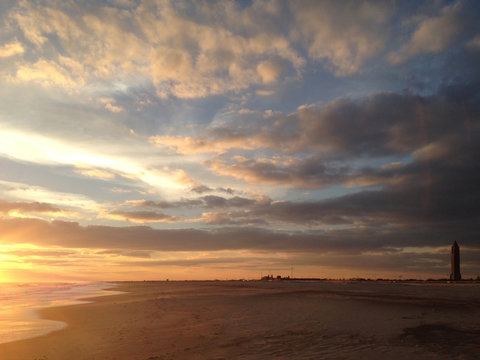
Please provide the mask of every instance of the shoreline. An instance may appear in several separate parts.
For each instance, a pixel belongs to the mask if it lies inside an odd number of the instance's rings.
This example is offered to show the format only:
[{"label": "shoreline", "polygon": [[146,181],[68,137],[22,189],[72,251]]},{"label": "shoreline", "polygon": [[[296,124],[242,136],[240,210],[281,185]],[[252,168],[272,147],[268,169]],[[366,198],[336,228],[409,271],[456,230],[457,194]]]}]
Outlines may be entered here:
[{"label": "shoreline", "polygon": [[[455,292],[450,291],[451,287],[438,284],[407,286],[402,284],[354,282],[248,281],[144,281],[138,282],[108,282],[116,285],[112,290],[124,293],[90,298],[93,302],[42,309],[39,313],[43,318],[66,322],[68,326],[61,330],[34,338],[0,344],[0,359],[5,360],[61,359],[80,360],[109,360],[212,359],[241,357],[245,359],[276,358],[306,359],[318,356],[326,359],[343,358],[384,358],[399,359],[411,356],[417,359],[452,359],[452,351],[463,354],[463,359],[474,359],[473,354],[480,354],[480,323],[476,320],[480,314],[480,287],[475,284],[455,288]],[[445,347],[445,337],[448,332],[459,334],[465,339],[451,349]]]},{"label": "shoreline", "polygon": [[115,284],[104,282],[74,283],[13,283],[7,284],[5,289],[6,293],[0,301],[2,311],[0,314],[0,344],[30,339],[45,335],[65,328],[69,325],[64,322],[51,319],[44,317],[41,313],[45,309],[84,304],[94,301],[96,297],[114,295],[115,291],[110,290]]}]

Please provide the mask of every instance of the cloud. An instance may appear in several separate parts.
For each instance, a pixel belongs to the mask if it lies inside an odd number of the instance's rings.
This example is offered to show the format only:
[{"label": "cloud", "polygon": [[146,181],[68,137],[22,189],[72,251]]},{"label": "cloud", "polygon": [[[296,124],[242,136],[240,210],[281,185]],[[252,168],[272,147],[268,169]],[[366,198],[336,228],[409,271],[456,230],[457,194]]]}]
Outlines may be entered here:
[{"label": "cloud", "polygon": [[[384,180],[380,189],[367,189],[358,191],[352,194],[334,197],[322,200],[300,201],[264,201],[245,204],[245,211],[237,212],[221,213],[223,222],[229,221],[233,223],[239,219],[244,222],[254,219],[263,219],[274,225],[316,225],[320,226],[339,225],[354,227],[360,226],[366,229],[379,229],[393,227],[399,234],[420,231],[425,235],[431,232],[441,236],[450,236],[447,232],[456,230],[457,236],[465,240],[469,238],[476,227],[475,223],[480,215],[479,199],[480,193],[475,184],[480,180],[480,170],[474,166],[475,160],[471,154],[461,159],[450,159],[445,162],[443,158],[424,162],[415,162],[402,166],[389,166],[373,170],[364,169],[363,178],[370,170],[373,176]],[[208,214],[211,220],[221,215]],[[445,228],[451,229],[444,234]],[[395,181],[398,177],[402,181]]]},{"label": "cloud", "polygon": [[[69,89],[109,80],[129,81],[136,75],[155,84],[158,96],[163,97],[195,98],[240,91],[255,85],[280,81],[282,76],[297,76],[306,62],[293,48],[287,38],[271,26],[278,15],[268,10],[268,5],[256,4],[243,8],[236,4],[221,1],[214,7],[200,3],[187,4],[180,6],[173,1],[155,5],[147,1],[142,1],[131,11],[99,4],[89,7],[81,7],[74,4],[56,1],[46,4],[40,4],[24,1],[11,11],[10,17],[41,58],[33,63],[24,62],[16,71],[15,80],[23,82],[36,82],[46,86],[61,86]],[[106,105],[112,112],[120,109],[112,104]],[[215,14],[223,10],[226,21]],[[273,18],[270,23],[262,21],[266,15]],[[61,55],[58,62],[52,54]],[[59,42],[50,41],[53,36]]]},{"label": "cloud", "polygon": [[235,207],[246,207],[250,206],[257,201],[252,199],[236,196],[227,199],[219,196],[209,195],[210,196],[205,196],[200,199],[204,202],[204,206],[210,209],[218,208],[221,209],[225,209]]},{"label": "cloud", "polygon": [[[338,161],[325,160],[322,156],[312,156],[304,158],[298,158],[289,156],[285,158],[272,158],[250,159],[235,157],[228,161],[216,159],[204,162],[217,174],[233,177],[244,181],[250,184],[271,185],[280,185],[295,189],[320,189],[335,186],[343,186],[349,188],[400,184],[408,180],[410,174],[401,172],[402,163],[398,161],[396,165],[391,167],[389,163],[382,165],[380,169],[372,167],[354,167]],[[424,157],[425,150],[417,154]]]},{"label": "cloud", "polygon": [[[149,141],[161,149],[166,149],[170,152],[188,155],[206,153],[222,153],[232,148],[249,149],[254,149],[262,146],[255,137],[247,138],[246,134],[240,133],[236,133],[231,129],[223,128],[216,128],[208,135],[212,135],[212,139],[206,139],[190,137],[174,136],[150,136]],[[215,133],[223,133],[216,136]]]},{"label": "cloud", "polygon": [[346,76],[359,72],[366,61],[381,51],[389,35],[387,25],[393,15],[394,5],[389,2],[346,1],[336,2],[320,2],[298,1],[290,3],[291,8],[295,18],[295,27],[293,31],[293,36],[295,40],[303,41],[311,58],[320,61],[324,61],[329,68],[338,76]]},{"label": "cloud", "polygon": [[[262,162],[257,163],[253,160],[244,159],[238,162],[236,167],[215,168],[220,174],[234,176],[254,183],[290,186],[294,189],[302,188],[317,188],[335,186],[356,187],[355,193],[320,200],[302,201],[275,201],[269,198],[225,197],[212,195],[176,202],[137,201],[131,205],[141,207],[202,209],[202,215],[194,221],[214,225],[261,224],[280,226],[329,226],[364,227],[368,229],[395,227],[395,231],[407,233],[420,226],[425,233],[443,231],[444,226],[457,230],[458,236],[469,237],[464,228],[470,229],[480,213],[479,201],[480,194],[475,184],[480,180],[480,173],[474,155],[478,146],[476,138],[475,145],[459,141],[444,141],[439,152],[434,145],[432,150],[423,148],[407,163],[392,162],[378,167],[361,167],[354,169],[343,166],[335,170],[335,166],[324,165],[316,159],[293,161],[283,165],[268,163],[264,168]],[[450,139],[452,133],[445,139]]]},{"label": "cloud", "polygon": [[285,70],[285,66],[282,61],[275,59],[271,60],[260,63],[257,67],[257,71],[261,77],[263,83],[268,84],[274,83],[278,81],[278,79]]},{"label": "cloud", "polygon": [[[451,235],[441,231],[435,232],[435,236],[428,236],[432,229],[409,229],[395,228],[367,229],[320,230],[289,232],[275,231],[252,227],[226,227],[214,230],[174,229],[164,230],[156,229],[146,226],[122,227],[100,226],[81,226],[77,223],[56,221],[50,222],[32,219],[0,219],[3,243],[7,245],[12,244],[35,244],[41,246],[60,246],[64,248],[142,250],[169,251],[208,251],[248,249],[254,251],[289,251],[296,253],[308,251],[319,252],[357,253],[371,251],[389,251],[407,246],[414,247],[443,247],[451,244]],[[459,240],[465,246],[478,246],[474,238],[462,236]],[[473,234],[478,234],[479,228],[476,226],[469,231]],[[22,237],[16,236],[18,229],[22,229]]]},{"label": "cloud", "polygon": [[[391,3],[373,4],[367,2],[315,3],[302,1],[287,5],[275,1],[267,3],[255,2],[247,6],[221,1],[214,5],[196,3],[180,5],[169,1],[155,5],[147,1],[142,1],[129,11],[105,4],[86,7],[55,1],[45,5],[24,1],[11,11],[10,18],[39,55],[34,63],[25,62],[16,70],[16,81],[40,83],[45,86],[61,86],[68,89],[79,88],[103,81],[107,82],[113,80],[128,82],[136,77],[141,81],[153,81],[158,97],[198,98],[227,93],[235,93],[255,87],[258,94],[271,94],[275,90],[261,87],[301,78],[307,60],[301,56],[301,48],[306,48],[311,59],[321,61],[338,76],[346,76],[359,72],[366,61],[382,50],[388,38],[387,25],[395,9]],[[119,106],[105,104],[110,111],[119,111]],[[50,41],[53,36],[58,42]]]},{"label": "cloud", "polygon": [[114,219],[122,220],[131,222],[142,223],[150,223],[148,222],[160,223],[169,222],[169,223],[178,221],[178,218],[162,213],[150,211],[115,211],[108,213],[107,217]]},{"label": "cloud", "polygon": [[480,49],[480,34],[478,34],[474,36],[467,44],[470,48],[476,49]]},{"label": "cloud", "polygon": [[223,151],[222,144],[214,144],[213,142],[200,139],[196,139],[191,137],[171,136],[153,136],[149,138],[150,142],[154,144],[160,148],[166,148],[174,152],[184,154],[188,154],[205,153]]},{"label": "cloud", "polygon": [[[25,204],[29,203],[36,204],[51,204],[52,214],[47,207],[45,212],[39,212],[38,215],[50,215],[56,217],[66,217],[70,219],[85,219],[106,211],[102,202],[98,202],[85,195],[73,192],[69,193],[59,191],[51,190],[47,188],[20,183],[0,181],[0,190],[6,199],[15,199],[15,201],[3,200],[7,203],[14,204]],[[20,217],[23,213],[23,206],[16,210],[14,209],[8,214]],[[38,206],[37,210],[43,209]],[[29,209],[35,209],[33,206]]]},{"label": "cloud", "polygon": [[[251,150],[256,149],[272,149],[289,153],[303,153],[313,152],[332,155],[346,153],[360,155],[386,155],[406,153],[425,144],[421,131],[416,130],[421,126],[428,126],[433,116],[439,116],[444,122],[448,121],[447,114],[436,113],[446,99],[436,98],[423,98],[419,96],[390,93],[380,93],[358,99],[337,99],[319,108],[314,106],[304,106],[290,114],[273,113],[268,116],[254,116],[255,121],[239,125],[235,122],[229,124],[209,128],[203,134],[196,137],[168,136],[157,136],[149,139],[161,148],[165,147],[181,154],[204,153],[223,153],[231,149]],[[449,115],[461,111],[448,107]],[[423,120],[425,124],[418,123]]]},{"label": "cloud", "polygon": [[120,106],[114,105],[115,101],[115,99],[111,98],[102,98],[98,100],[103,104],[104,104],[104,108],[113,113],[118,113],[124,111],[124,109]]},{"label": "cloud", "polygon": [[20,42],[16,41],[14,41],[1,46],[0,47],[0,58],[7,57],[15,56],[16,55],[23,54],[25,50],[23,46]]},{"label": "cloud", "polygon": [[14,80],[18,82],[35,82],[47,87],[58,86],[67,89],[75,89],[85,83],[82,78],[73,78],[68,70],[56,62],[42,59],[32,64],[23,64],[18,66]]},{"label": "cloud", "polygon": [[337,99],[321,107],[309,106],[300,107],[296,112],[287,115],[277,114],[271,117],[259,119],[248,128],[238,130],[234,124],[229,128],[210,129],[208,137],[221,142],[230,138],[232,133],[236,135],[239,142],[242,137],[262,148],[269,148],[288,153],[315,153],[327,159],[337,158],[345,156],[358,156],[381,157],[395,155],[409,154],[435,141],[456,135],[465,138],[466,134],[466,123],[453,120],[462,119],[469,122],[475,121],[472,115],[479,111],[476,101],[478,90],[478,83],[474,81],[469,84],[442,88],[435,94],[428,96],[388,93],[379,93],[356,99]]},{"label": "cloud", "polygon": [[202,194],[204,193],[211,192],[213,189],[205,185],[201,184],[199,185],[197,185],[192,188],[191,191],[198,194]]},{"label": "cloud", "polygon": [[[176,191],[201,185],[198,181],[192,178],[182,169],[174,169],[167,166],[152,166],[162,158],[162,154],[152,155],[152,146],[136,139],[129,138],[115,141],[93,143],[77,138],[71,139],[63,137],[42,135],[34,132],[28,132],[6,127],[2,127],[0,134],[0,152],[8,157],[32,163],[38,163],[48,165],[69,165],[75,167],[76,171],[86,176],[108,179],[112,179],[117,176],[137,182],[141,188],[146,185],[162,192],[169,188],[172,194]],[[131,153],[134,147],[135,152]]]},{"label": "cloud", "polygon": [[254,218],[247,216],[239,216],[239,212],[234,213],[228,212],[203,212],[200,217],[194,221],[210,225],[247,226],[253,226],[266,225],[269,223],[267,221],[261,218]]},{"label": "cloud", "polygon": [[270,96],[276,93],[275,92],[274,90],[257,90],[255,93],[260,96]]},{"label": "cloud", "polygon": [[259,200],[236,196],[228,198],[214,195],[207,195],[193,199],[184,199],[177,201],[163,201],[141,200],[131,200],[126,203],[127,206],[150,208],[173,209],[186,208],[190,209],[195,208],[222,209],[237,208],[248,207],[254,204]]},{"label": "cloud", "polygon": [[114,187],[109,190],[114,193],[125,194],[133,192],[131,191],[133,190],[118,187]]},{"label": "cloud", "polygon": [[[24,2],[13,12],[10,15],[17,23],[22,30],[25,36],[29,41],[37,46],[40,46],[48,42],[48,38],[46,35],[50,33],[58,33],[62,38],[71,37],[78,37],[81,31],[76,23],[71,20],[68,15],[59,10],[48,7],[42,7],[41,5],[30,2]],[[28,22],[35,16],[38,21],[34,22]]]},{"label": "cloud", "polygon": [[141,200],[131,200],[126,203],[136,207],[142,207],[159,208],[163,209],[174,208],[179,208],[184,207],[188,208],[200,205],[202,204],[201,200],[195,199],[188,199],[190,200],[172,201],[163,201]]},{"label": "cloud", "polygon": [[328,166],[322,163],[321,159],[316,158],[298,159],[289,158],[285,160],[279,159],[250,159],[235,157],[232,164],[219,160],[213,160],[204,162],[216,173],[226,176],[231,176],[243,180],[248,183],[266,185],[288,185],[289,187],[304,188],[321,188],[344,182],[347,180],[349,169],[344,166]]},{"label": "cloud", "polygon": [[[430,176],[437,182],[447,178],[445,173],[452,170],[466,177],[462,180],[468,183],[468,173],[471,169],[471,154],[478,145],[478,115],[480,111],[478,104],[479,85],[474,80],[468,84],[462,84],[440,88],[436,93],[426,96],[383,92],[355,99],[336,99],[322,106],[300,106],[296,112],[288,114],[275,113],[264,117],[257,113],[251,114],[253,121],[235,121],[207,128],[199,137],[188,137],[186,142],[181,136],[176,136],[171,144],[178,152],[193,153],[197,150],[219,154],[204,162],[215,174],[239,179],[249,184],[286,187],[290,189],[323,189],[334,186],[341,186],[349,188],[378,186],[376,187],[389,188],[411,185]],[[243,150],[242,156],[238,155],[239,150]]]},{"label": "cloud", "polygon": [[34,202],[14,202],[10,201],[0,200],[0,212],[7,213],[13,211],[23,213],[59,213],[65,211],[54,205],[48,203]]},{"label": "cloud", "polygon": [[186,185],[191,187],[191,191],[198,192],[200,189],[200,191],[204,191],[205,189],[204,185],[200,183],[191,177],[187,173],[185,170],[181,169],[170,169],[170,168],[166,166],[164,167],[163,167],[162,171],[172,176],[174,182],[182,185]]},{"label": "cloud", "polygon": [[11,255],[19,257],[47,257],[47,258],[51,257],[55,258],[66,257],[78,254],[74,251],[66,250],[38,249],[29,249],[27,250],[14,250],[2,251],[2,255]]},{"label": "cloud", "polygon": [[76,168],[75,172],[85,176],[98,178],[106,180],[109,179],[114,179],[116,176],[112,173],[108,171],[96,168],[91,168],[87,166],[83,165],[77,165]]},{"label": "cloud", "polygon": [[[399,39],[393,38],[395,14],[401,12],[396,4],[391,2],[374,3],[366,1],[319,2],[299,1],[286,4],[280,1],[256,2],[243,6],[235,2],[219,1],[213,4],[166,1],[158,4],[140,0],[135,6],[125,8],[103,3],[84,7],[75,3],[56,0],[46,3],[24,1],[11,8],[7,16],[10,27],[18,29],[22,33],[1,48],[0,54],[13,55],[30,51],[34,54],[13,65],[17,71],[4,70],[17,82],[34,82],[47,87],[60,87],[73,91],[91,91],[97,87],[136,86],[154,85],[157,95],[162,98],[174,97],[188,99],[252,91],[265,96],[272,95],[285,84],[302,79],[306,69],[319,62],[337,76],[350,76],[361,72],[370,60],[384,51],[387,43],[393,50],[389,56],[390,62],[399,63],[422,53],[438,53],[446,49],[467,33],[477,30],[471,6],[461,1],[446,5],[435,16],[418,14],[404,26],[416,26],[408,42],[397,48]],[[108,102],[105,106],[111,112],[121,112],[121,107]]]},{"label": "cloud", "polygon": [[106,250],[100,250],[95,252],[95,254],[101,255],[114,256],[129,257],[140,258],[151,258],[151,251],[146,251],[138,250],[136,251],[132,250],[110,249]]},{"label": "cloud", "polygon": [[452,44],[461,34],[465,26],[468,22],[468,15],[465,14],[466,8],[463,1],[457,1],[452,4],[444,6],[440,11],[439,16],[426,16],[420,20],[415,31],[408,42],[402,46],[399,50],[390,54],[390,60],[394,63],[401,63],[419,54],[432,53],[440,53]]}]

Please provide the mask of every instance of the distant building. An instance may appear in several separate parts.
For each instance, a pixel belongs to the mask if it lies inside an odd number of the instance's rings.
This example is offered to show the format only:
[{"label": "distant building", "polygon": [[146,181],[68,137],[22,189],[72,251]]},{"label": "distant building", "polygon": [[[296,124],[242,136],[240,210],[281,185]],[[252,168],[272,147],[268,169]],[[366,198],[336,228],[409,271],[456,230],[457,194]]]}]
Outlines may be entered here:
[{"label": "distant building", "polygon": [[451,269],[450,280],[454,281],[458,281],[461,280],[460,265],[460,254],[459,247],[456,241],[455,241],[451,248]]}]

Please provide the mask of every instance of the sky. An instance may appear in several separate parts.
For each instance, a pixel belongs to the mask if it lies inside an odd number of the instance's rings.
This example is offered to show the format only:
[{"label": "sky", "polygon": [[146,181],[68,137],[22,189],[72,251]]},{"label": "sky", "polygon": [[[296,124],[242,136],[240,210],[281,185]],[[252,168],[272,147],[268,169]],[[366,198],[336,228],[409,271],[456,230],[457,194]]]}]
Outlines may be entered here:
[{"label": "sky", "polygon": [[447,278],[450,272],[450,247],[455,240],[460,244],[462,276],[480,276],[480,3],[476,1],[301,1],[5,0],[0,2],[0,281],[57,281],[175,279],[254,279],[267,274],[298,277]]}]

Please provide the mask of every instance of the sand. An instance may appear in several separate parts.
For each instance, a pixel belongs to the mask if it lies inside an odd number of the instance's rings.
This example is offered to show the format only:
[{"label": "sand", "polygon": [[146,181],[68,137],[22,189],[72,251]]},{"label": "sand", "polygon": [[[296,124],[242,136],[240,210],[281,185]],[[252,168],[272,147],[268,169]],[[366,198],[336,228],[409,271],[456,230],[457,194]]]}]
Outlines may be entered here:
[{"label": "sand", "polygon": [[399,284],[364,282],[306,282],[284,281],[266,282],[214,281],[208,282],[145,282],[119,283],[118,289],[127,292],[123,294],[96,298],[94,303],[45,309],[41,313],[42,317],[69,323],[65,329],[35,338],[0,345],[0,360],[144,360],[177,359],[431,359],[480,359],[480,284]]}]

